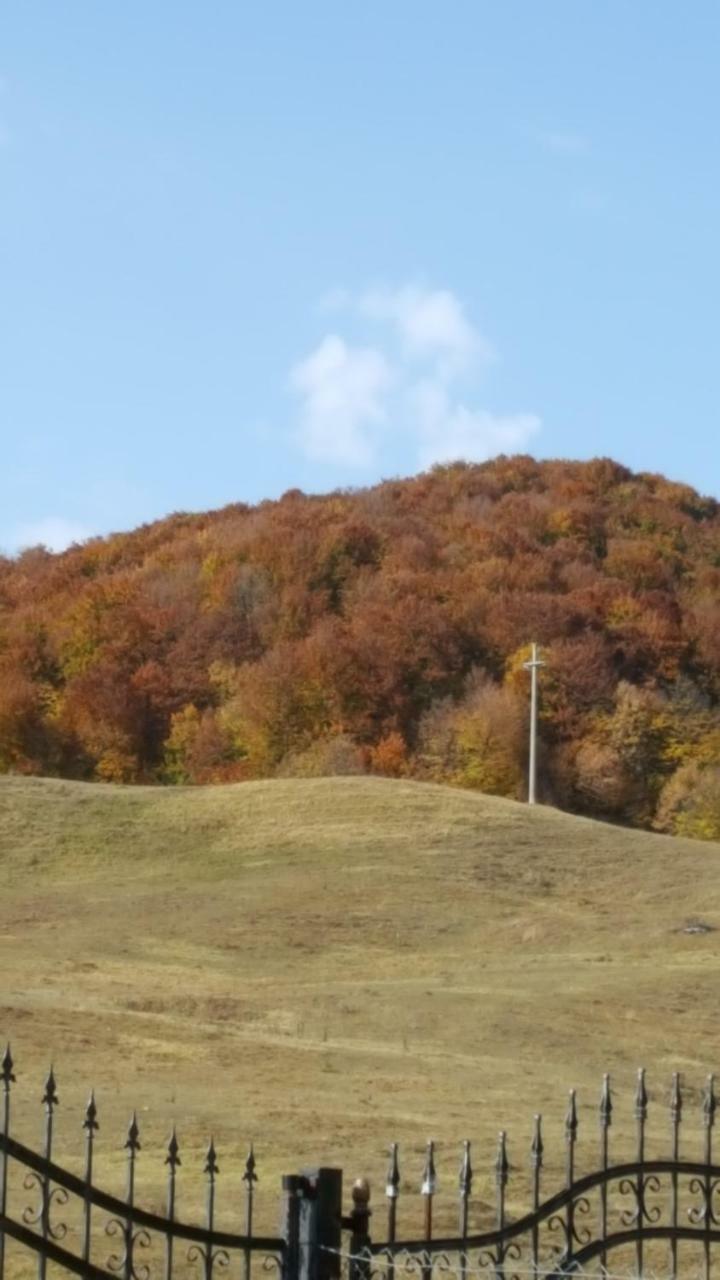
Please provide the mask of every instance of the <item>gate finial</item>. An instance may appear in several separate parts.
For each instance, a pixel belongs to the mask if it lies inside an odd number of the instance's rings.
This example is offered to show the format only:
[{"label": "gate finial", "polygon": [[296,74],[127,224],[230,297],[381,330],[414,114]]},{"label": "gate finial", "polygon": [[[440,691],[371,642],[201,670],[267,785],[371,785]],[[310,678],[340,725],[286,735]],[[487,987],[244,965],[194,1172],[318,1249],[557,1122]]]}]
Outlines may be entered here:
[{"label": "gate finial", "polygon": [[179,1145],[176,1132],[176,1128],[174,1125],[168,1144],[166,1157],[164,1164],[169,1165],[172,1170],[181,1165],[181,1161],[179,1153]]},{"label": "gate finial", "polygon": [[389,1152],[390,1158],[386,1178],[386,1189],[385,1193],[387,1199],[397,1199],[399,1195],[400,1177],[398,1158],[398,1146],[397,1142],[393,1142],[390,1147]]},{"label": "gate finial", "polygon": [[504,1187],[507,1183],[509,1171],[509,1163],[507,1154],[506,1135],[506,1131],[500,1131],[498,1138],[498,1150],[495,1165],[496,1181],[499,1187]]},{"label": "gate finial", "polygon": [[254,1182],[258,1182],[258,1177],[256,1173],[256,1159],[254,1153],[254,1144],[251,1142],[245,1164],[242,1180],[247,1183],[250,1188]]},{"label": "gate finial", "polygon": [[459,1187],[461,1196],[466,1198],[470,1197],[473,1178],[473,1171],[471,1161],[471,1144],[469,1140],[464,1140],[463,1145],[463,1154],[459,1177]]},{"label": "gate finial", "polygon": [[94,1090],[91,1091],[85,1111],[85,1115],[82,1126],[89,1134],[99,1129],[99,1125],[97,1119],[97,1108],[95,1099]]},{"label": "gate finial", "polygon": [[682,1115],[682,1108],[683,1104],[680,1072],[674,1072],[672,1076],[672,1080],[670,1104],[670,1109],[671,1119],[674,1126],[679,1125]]},{"label": "gate finial", "polygon": [[5,1093],[9,1092],[10,1086],[15,1080],[15,1076],[13,1070],[14,1064],[11,1053],[10,1043],[8,1042],[0,1064],[0,1077],[3,1083]]},{"label": "gate finial", "polygon": [[637,1120],[643,1122],[647,1119],[648,1096],[645,1083],[645,1068],[638,1068],[637,1079],[637,1085],[635,1097],[635,1115]]},{"label": "gate finial", "polygon": [[714,1075],[710,1074],[707,1078],[707,1083],[703,1100],[703,1116],[705,1127],[709,1129],[713,1127],[714,1123],[717,1104],[714,1088]]},{"label": "gate finial", "polygon": [[534,1118],[534,1129],[531,1147],[531,1167],[534,1169],[541,1169],[543,1164],[544,1146],[542,1135],[542,1115],[536,1114]]},{"label": "gate finial", "polygon": [[437,1182],[436,1171],[434,1161],[434,1140],[429,1140],[427,1144],[426,1153],[426,1160],[423,1177],[421,1193],[426,1196],[433,1196],[437,1189]]},{"label": "gate finial", "polygon": [[135,1153],[141,1149],[141,1145],[139,1139],[139,1129],[136,1112],[133,1111],[128,1129],[127,1136],[124,1146],[129,1152],[132,1158]]},{"label": "gate finial", "polygon": [[43,1095],[41,1101],[47,1108],[50,1113],[59,1102],[53,1068],[52,1064],[45,1082]]},{"label": "gate finial", "polygon": [[610,1127],[612,1123],[612,1112],[613,1108],[610,1084],[610,1074],[604,1073],[599,1110],[601,1128],[606,1129]]},{"label": "gate finial", "polygon": [[568,1110],[566,1114],[565,1127],[566,1142],[570,1145],[574,1145],[577,1136],[578,1126],[578,1122],[576,1098],[576,1090],[572,1088],[569,1092],[569,1099]]},{"label": "gate finial", "polygon": [[214,1181],[215,1176],[219,1173],[219,1168],[217,1163],[216,1152],[214,1144],[214,1139],[212,1136],[207,1150],[204,1171],[208,1176],[210,1181]]}]

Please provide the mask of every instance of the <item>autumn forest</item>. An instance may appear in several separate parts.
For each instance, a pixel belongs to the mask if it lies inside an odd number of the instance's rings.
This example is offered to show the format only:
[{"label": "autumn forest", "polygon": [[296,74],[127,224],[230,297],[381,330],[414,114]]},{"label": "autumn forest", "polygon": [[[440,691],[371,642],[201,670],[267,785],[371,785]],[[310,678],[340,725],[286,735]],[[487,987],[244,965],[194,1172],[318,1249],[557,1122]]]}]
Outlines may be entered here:
[{"label": "autumn forest", "polygon": [[635,474],[610,460],[537,462],[525,455],[477,465],[457,464],[361,490],[312,497],[295,490],[254,507],[237,504],[209,514],[177,514],[133,531],[93,540],[55,555],[38,546],[0,561],[0,771],[122,783],[204,784],[262,777],[366,773],[431,780],[523,799],[525,792],[529,642],[540,643],[546,664],[541,676],[541,798],[566,810],[671,833],[720,839],[720,505],[658,475]]}]

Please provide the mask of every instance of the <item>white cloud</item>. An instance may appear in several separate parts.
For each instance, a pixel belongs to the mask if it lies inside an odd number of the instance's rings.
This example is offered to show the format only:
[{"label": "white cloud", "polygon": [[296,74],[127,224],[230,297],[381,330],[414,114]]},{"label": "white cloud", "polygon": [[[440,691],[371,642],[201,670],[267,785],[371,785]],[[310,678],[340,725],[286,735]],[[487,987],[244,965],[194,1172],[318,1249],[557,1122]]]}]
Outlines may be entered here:
[{"label": "white cloud", "polygon": [[61,551],[74,543],[82,542],[92,536],[92,532],[78,522],[61,517],[49,516],[37,521],[21,524],[15,528],[10,539],[10,547],[13,552],[34,546],[41,545],[54,552]]},{"label": "white cloud", "polygon": [[543,148],[558,155],[573,156],[585,155],[589,150],[589,140],[584,136],[578,133],[549,131],[538,134],[538,141]]},{"label": "white cloud", "polygon": [[387,321],[394,325],[409,357],[421,359],[433,358],[439,361],[441,374],[449,376],[475,362],[485,363],[491,360],[494,354],[491,346],[479,331],[467,320],[461,301],[449,290],[429,290],[414,286],[407,286],[396,290],[377,289],[369,291],[359,299],[359,312],[372,319]]},{"label": "white cloud", "polygon": [[292,368],[290,383],[301,403],[296,439],[306,456],[321,462],[367,468],[382,461],[388,451],[395,461],[399,447],[410,455],[414,466],[458,459],[483,460],[499,452],[523,450],[542,425],[535,413],[496,414],[472,404],[477,383],[495,357],[491,344],[470,321],[459,298],[449,290],[424,288],[411,284],[397,289],[375,288],[356,297],[337,289],[323,300],[323,309],[344,312],[354,326],[371,330],[368,345],[353,344],[337,333],[328,333],[312,353]]},{"label": "white cloud", "polygon": [[291,373],[291,386],[303,398],[299,436],[303,449],[310,457],[324,461],[366,465],[373,457],[373,428],[385,421],[385,396],[392,382],[390,366],[384,355],[375,348],[348,345],[342,337],[332,334],[326,336],[309,356],[295,365]]},{"label": "white cloud", "polygon": [[526,413],[498,415],[482,409],[470,409],[462,402],[453,402],[444,387],[436,381],[429,380],[414,387],[410,394],[419,436],[419,462],[426,467],[435,463],[459,460],[482,461],[504,452],[516,452],[524,449],[532,437],[540,430],[541,422],[537,415]]}]

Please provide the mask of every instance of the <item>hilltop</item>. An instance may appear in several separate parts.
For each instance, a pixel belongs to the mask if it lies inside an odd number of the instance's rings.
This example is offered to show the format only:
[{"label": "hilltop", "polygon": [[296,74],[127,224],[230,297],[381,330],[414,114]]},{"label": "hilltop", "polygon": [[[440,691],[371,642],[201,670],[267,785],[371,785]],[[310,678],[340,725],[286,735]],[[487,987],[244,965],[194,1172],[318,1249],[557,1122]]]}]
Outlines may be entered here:
[{"label": "hilltop", "polygon": [[[594,1154],[599,1073],[611,1069],[619,1091],[612,1141],[619,1149],[632,1132],[631,1079],[639,1062],[649,1067],[652,1100],[662,1100],[671,1069],[682,1069],[691,1093],[717,1058],[718,933],[683,933],[692,918],[720,926],[720,845],[630,831],[498,798],[408,781],[356,777],[252,782],[209,788],[128,788],[36,779],[0,778],[0,971],[4,974],[0,1034],[12,1036],[19,1077],[15,1093],[19,1130],[35,1143],[40,1127],[38,1084],[52,1055],[60,1083],[57,1148],[80,1158],[79,1114],[91,1083],[97,1087],[101,1122],[102,1181],[123,1185],[122,1133],[131,1107],[137,1104],[143,1133],[142,1195],[160,1195],[163,1173],[157,1150],[177,1117],[187,1169],[199,1169],[201,1143],[214,1131],[224,1169],[236,1169],[249,1137],[255,1138],[271,1226],[277,1209],[275,1175],[311,1160],[339,1161],[351,1174],[370,1173],[379,1197],[387,1141],[401,1140],[404,1176],[415,1186],[427,1136],[438,1138],[442,1187],[452,1199],[459,1138],[474,1137],[479,1195],[484,1196],[498,1127],[509,1126],[513,1162],[523,1168],[533,1111],[546,1112],[549,1174],[560,1178],[565,1087],[580,1088],[582,1143]],[[653,1131],[664,1142],[665,1118],[652,1109]]]},{"label": "hilltop", "polygon": [[532,639],[543,647],[541,797],[565,809],[676,834],[720,836],[720,510],[716,502],[661,476],[634,473],[606,458],[584,463],[501,457],[480,466],[458,464],[364,490],[311,497],[292,490],[280,500],[197,515],[178,514],[131,532],[93,540],[55,556],[39,547],[0,562],[0,771],[115,782],[216,783],[271,777],[375,774],[444,782],[510,797],[523,797],[525,772],[527,679],[522,665]]}]

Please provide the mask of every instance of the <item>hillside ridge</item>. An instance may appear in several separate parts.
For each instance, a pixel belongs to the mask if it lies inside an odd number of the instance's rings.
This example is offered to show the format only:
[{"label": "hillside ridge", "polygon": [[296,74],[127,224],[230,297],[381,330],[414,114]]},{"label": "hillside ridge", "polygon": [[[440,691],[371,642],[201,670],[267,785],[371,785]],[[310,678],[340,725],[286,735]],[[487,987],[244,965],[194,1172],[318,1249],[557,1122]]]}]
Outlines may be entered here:
[{"label": "hillside ridge", "polygon": [[527,679],[523,666],[531,640],[542,646],[540,797],[564,810],[680,835],[720,838],[720,509],[717,502],[660,476],[634,473],[611,460],[539,462],[523,456],[449,466],[363,490],[308,496],[296,490],[252,508],[239,503],[207,515],[176,515],[129,533],[92,540],[56,556],[39,547],[0,562],[0,771],[112,782],[181,785],[286,777],[376,775],[445,783],[519,799],[526,787]]}]

